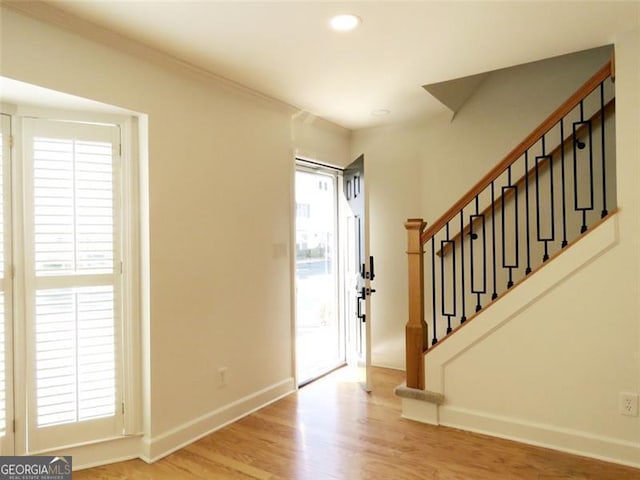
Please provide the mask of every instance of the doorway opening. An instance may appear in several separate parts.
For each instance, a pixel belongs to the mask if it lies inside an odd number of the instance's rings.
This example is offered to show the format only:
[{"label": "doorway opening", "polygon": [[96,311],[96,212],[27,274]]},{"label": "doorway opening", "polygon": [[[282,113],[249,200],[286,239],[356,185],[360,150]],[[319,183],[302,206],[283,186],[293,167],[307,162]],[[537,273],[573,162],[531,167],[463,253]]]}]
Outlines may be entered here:
[{"label": "doorway opening", "polygon": [[348,364],[365,390],[370,392],[369,371],[371,363],[370,338],[371,309],[370,296],[376,290],[370,287],[374,277],[373,257],[369,255],[367,203],[364,178],[364,158],[362,155],[343,169],[332,167],[298,159],[296,165],[295,187],[296,263],[296,376],[300,387],[336,369]]},{"label": "doorway opening", "polygon": [[307,163],[299,162],[296,167],[295,186],[296,216],[296,253],[295,257],[296,275],[296,362],[298,384],[301,386],[345,364],[346,360],[344,319],[340,311],[340,269],[338,215],[340,171]]}]

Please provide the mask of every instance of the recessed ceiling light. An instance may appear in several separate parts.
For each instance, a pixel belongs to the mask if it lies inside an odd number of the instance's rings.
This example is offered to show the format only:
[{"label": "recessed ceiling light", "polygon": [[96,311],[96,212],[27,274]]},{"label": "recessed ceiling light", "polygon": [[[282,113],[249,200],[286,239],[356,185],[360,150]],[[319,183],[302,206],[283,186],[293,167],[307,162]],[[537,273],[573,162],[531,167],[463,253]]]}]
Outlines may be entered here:
[{"label": "recessed ceiling light", "polygon": [[354,29],[360,25],[361,20],[358,16],[351,14],[343,14],[332,17],[330,21],[330,26],[333,30],[340,31],[349,31]]},{"label": "recessed ceiling light", "polygon": [[389,114],[390,114],[390,110],[386,109],[378,109],[373,111],[370,113],[374,116],[385,116]]}]

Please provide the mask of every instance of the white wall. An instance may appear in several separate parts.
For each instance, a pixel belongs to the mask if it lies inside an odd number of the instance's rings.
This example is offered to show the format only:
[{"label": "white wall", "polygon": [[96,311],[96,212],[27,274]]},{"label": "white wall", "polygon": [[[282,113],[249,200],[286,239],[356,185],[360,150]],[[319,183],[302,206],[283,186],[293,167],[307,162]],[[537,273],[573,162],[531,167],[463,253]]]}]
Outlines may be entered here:
[{"label": "white wall", "polygon": [[[326,122],[305,125],[303,136],[292,117],[294,109],[207,77],[117,50],[3,7],[0,75],[148,114],[149,129],[148,167],[150,262],[150,317],[147,321],[149,360],[147,380],[145,456],[153,458],[293,388],[292,349],[291,221],[293,156],[299,150],[336,164],[348,163],[349,132]],[[227,366],[227,387],[217,388],[217,368]],[[109,39],[103,32],[95,31],[96,36]]]},{"label": "white wall", "polygon": [[421,158],[425,166],[423,170],[422,207],[426,221],[434,220],[459,198],[535,128],[585,81],[609,60],[610,50],[606,48],[567,55],[490,73],[450,123],[442,121],[421,126]]},{"label": "white wall", "polygon": [[375,257],[376,277],[372,285],[376,292],[371,298],[372,308],[369,324],[372,337],[372,364],[379,366],[404,369],[404,326],[406,322],[407,302],[407,273],[405,219],[420,216],[421,163],[418,153],[419,133],[399,126],[363,130],[354,132],[352,151],[353,158],[364,152],[366,181],[369,199],[369,231],[370,253]]},{"label": "white wall", "polygon": [[291,116],[291,139],[296,157],[339,167],[345,167],[355,159],[349,156],[349,146],[351,138],[351,131],[347,130],[328,121],[303,111],[298,111]]},{"label": "white wall", "polygon": [[[470,344],[456,352],[447,344],[427,357],[427,387],[443,392],[447,400],[440,412],[440,422],[634,465],[640,467],[640,418],[619,415],[618,404],[620,392],[640,393],[640,325],[638,302],[640,251],[638,245],[640,206],[638,192],[640,149],[638,137],[640,102],[640,30],[618,36],[616,40],[617,170],[619,215],[593,234],[595,239],[610,230],[609,239],[603,237],[602,249],[582,251],[582,242],[557,260],[559,267],[552,265],[540,272],[540,279],[553,288],[543,292],[537,301],[518,304],[520,295],[529,292],[528,285],[501,300],[502,304],[488,310],[484,319],[478,318],[479,328]],[[581,255],[586,255],[576,270],[564,267]],[[484,323],[491,325],[495,331],[480,331]]]},{"label": "white wall", "polygon": [[[546,60],[491,73],[451,121],[449,112],[444,108],[439,116],[407,124],[355,131],[353,135],[352,153],[365,153],[368,182],[370,186],[371,253],[380,259],[376,285],[377,293],[372,298],[373,364],[404,368],[404,330],[407,309],[406,238],[403,223],[408,217],[423,217],[428,223],[435,220],[586,80],[609,59],[609,49],[605,48]],[[427,315],[430,310],[430,298],[426,298]]]},{"label": "white wall", "polygon": [[[204,77],[166,68],[2,8],[1,75],[146,113],[149,117],[150,305],[147,456],[154,457],[292,388],[291,329],[291,184],[294,152],[340,166],[365,153],[371,215],[371,252],[378,259],[372,323],[374,363],[402,368],[406,297],[405,218],[419,216],[432,221],[599,66],[604,59],[585,54],[552,75],[539,66],[499,72],[487,79],[451,124],[447,115],[425,122],[355,132],[349,151],[349,133],[295,113],[292,109]],[[545,303],[523,313],[510,336],[493,342],[510,342],[521,337],[537,319],[550,324],[544,331],[533,330],[540,353],[549,347],[543,340],[553,329],[558,308],[574,307],[555,321],[575,321],[586,315],[591,329],[575,328],[565,343],[555,340],[544,359],[570,346],[576,358],[566,362],[568,374],[578,385],[575,396],[560,394],[565,376],[553,376],[551,400],[557,403],[549,419],[558,425],[637,444],[638,420],[612,414],[619,390],[639,391],[638,260],[640,201],[637,195],[639,148],[638,54],[640,43],[638,31],[618,37],[618,105],[617,112],[620,244],[594,264],[596,277],[585,268],[577,282],[564,285]],[[480,392],[463,383],[452,384],[456,403],[485,412],[500,411],[501,401],[480,405]],[[478,372],[480,385],[500,387],[496,371]],[[217,367],[228,366],[228,387],[219,390],[214,383]],[[572,399],[585,405],[567,416],[562,408]],[[514,412],[527,421],[544,421],[533,412]],[[612,323],[604,336],[593,338],[604,319]],[[593,278],[616,280],[606,287]],[[516,396],[530,393],[528,387],[514,392]],[[548,95],[540,83],[554,87]]]},{"label": "white wall", "polygon": [[[511,293],[462,331],[468,333],[478,329],[470,343],[456,345],[456,336],[426,356],[427,388],[445,394],[445,404],[440,409],[440,423],[511,438],[629,464],[640,465],[640,420],[618,414],[619,392],[640,392],[639,239],[640,198],[637,193],[640,155],[639,138],[640,30],[616,38],[616,104],[617,168],[619,216],[590,237],[541,272],[536,302],[527,301],[527,284]],[[374,363],[403,366],[401,342],[406,315],[405,242],[401,224],[404,218],[421,214],[427,221],[434,220],[608,59],[604,49],[492,73],[450,124],[444,112],[442,118],[418,124],[355,132],[354,145],[372,164],[367,179],[376,187],[371,206],[373,253],[381,257],[391,255],[397,264],[379,269],[380,288],[373,300]],[[416,166],[416,171],[395,178],[395,173]],[[420,419],[412,405],[411,416]]]}]

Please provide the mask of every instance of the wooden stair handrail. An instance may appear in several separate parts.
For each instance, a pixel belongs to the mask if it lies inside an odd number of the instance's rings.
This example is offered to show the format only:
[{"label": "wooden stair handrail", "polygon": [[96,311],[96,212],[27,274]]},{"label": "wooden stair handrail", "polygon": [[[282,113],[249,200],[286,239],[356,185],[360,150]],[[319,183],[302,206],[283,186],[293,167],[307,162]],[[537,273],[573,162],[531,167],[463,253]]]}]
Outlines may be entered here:
[{"label": "wooden stair handrail", "polygon": [[[502,200],[510,198],[514,194],[514,190],[509,189],[505,194],[498,197],[480,212],[480,215],[485,216],[491,215],[492,207],[497,208]],[[535,165],[533,165],[527,173],[523,175],[516,181],[511,184],[521,188],[528,180],[535,178]],[[457,233],[449,239],[455,243],[460,237],[468,234],[471,230],[472,223],[475,225],[481,222],[480,218],[476,217],[474,221],[467,223],[462,231]],[[563,141],[548,154],[551,157],[555,157],[560,152],[563,145],[571,144],[573,137],[573,132],[569,132]],[[605,112],[605,116],[611,115],[615,106],[615,97],[607,102],[604,108]],[[451,243],[448,243],[442,248],[436,251],[437,256],[446,255],[451,248]],[[597,125],[601,115],[601,111],[599,109],[587,120]],[[539,164],[539,172],[545,171],[549,165],[548,159],[546,159]],[[576,130],[576,136],[582,135],[587,128],[587,124],[584,124]]]},{"label": "wooden stair handrail", "polygon": [[495,166],[478,182],[440,217],[429,226],[421,235],[422,245],[430,239],[462,210],[469,203],[495,180],[512,164],[517,160],[545,134],[564,117],[568,114],[585,98],[606,79],[611,76],[612,68],[612,62],[608,61],[599,71],[583,84],[580,88],[552,113],[499,163]]}]

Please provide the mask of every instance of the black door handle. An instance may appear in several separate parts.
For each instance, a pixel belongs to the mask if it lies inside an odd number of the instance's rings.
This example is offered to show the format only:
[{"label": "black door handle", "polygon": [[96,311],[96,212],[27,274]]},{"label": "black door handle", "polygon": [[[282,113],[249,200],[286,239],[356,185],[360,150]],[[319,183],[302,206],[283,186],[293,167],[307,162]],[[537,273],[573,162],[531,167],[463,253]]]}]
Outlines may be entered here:
[{"label": "black door handle", "polygon": [[361,275],[363,279],[367,279],[372,280],[375,278],[374,267],[374,257],[370,255],[369,260],[369,271],[366,271],[364,262],[361,266]]},{"label": "black door handle", "polygon": [[[359,295],[356,297],[357,307],[356,312],[357,318],[361,319],[364,324],[366,321],[366,314],[365,314],[361,312],[361,300],[364,298]],[[363,287],[363,291],[364,293],[364,289]]]}]

